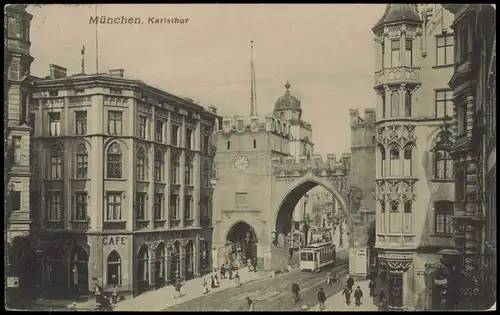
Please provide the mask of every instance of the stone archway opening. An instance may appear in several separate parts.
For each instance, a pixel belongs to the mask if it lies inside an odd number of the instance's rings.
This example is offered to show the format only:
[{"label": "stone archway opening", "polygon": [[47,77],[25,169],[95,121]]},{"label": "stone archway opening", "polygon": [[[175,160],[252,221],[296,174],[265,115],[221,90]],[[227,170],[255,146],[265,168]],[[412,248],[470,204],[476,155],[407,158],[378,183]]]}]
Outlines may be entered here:
[{"label": "stone archway opening", "polygon": [[246,265],[248,261],[253,262],[257,260],[257,245],[258,241],[256,233],[253,227],[252,227],[247,223],[243,221],[239,221],[232,225],[227,232],[225,240],[226,242],[224,262],[229,263],[236,263],[242,265]]},{"label": "stone archway opening", "polygon": [[[306,207],[311,206],[313,201],[307,194],[314,188],[320,186],[332,195],[334,200],[338,201],[338,213],[342,213],[342,218],[334,230],[333,234],[337,233],[337,236],[332,235],[331,240],[341,247],[348,244],[347,235],[352,225],[348,213],[347,205],[340,194],[335,189],[315,180],[305,180],[297,185],[286,194],[282,200],[277,212],[273,244],[277,248],[285,248],[287,243],[289,243],[297,229],[293,220],[295,210],[303,211],[304,224],[298,228],[304,236],[304,243],[307,244],[311,242],[310,232],[311,224],[304,222],[307,220]],[[325,220],[320,219],[317,224],[317,230],[322,231],[325,227]],[[297,208],[297,204],[304,198],[302,207]],[[316,218],[310,218],[314,222]],[[332,218],[331,223],[336,221]],[[345,219],[346,227],[343,221]]]}]

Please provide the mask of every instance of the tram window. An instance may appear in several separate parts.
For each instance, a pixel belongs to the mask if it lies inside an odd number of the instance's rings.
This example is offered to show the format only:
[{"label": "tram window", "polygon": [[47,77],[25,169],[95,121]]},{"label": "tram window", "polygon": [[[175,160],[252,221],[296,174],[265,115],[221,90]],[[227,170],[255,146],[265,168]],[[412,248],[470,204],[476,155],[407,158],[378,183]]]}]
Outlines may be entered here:
[{"label": "tram window", "polygon": [[308,258],[306,258],[306,253],[301,253],[301,258],[299,258],[303,261],[304,261]]},{"label": "tram window", "polygon": [[309,261],[313,261],[314,260],[313,257],[313,253],[307,253],[307,260]]}]

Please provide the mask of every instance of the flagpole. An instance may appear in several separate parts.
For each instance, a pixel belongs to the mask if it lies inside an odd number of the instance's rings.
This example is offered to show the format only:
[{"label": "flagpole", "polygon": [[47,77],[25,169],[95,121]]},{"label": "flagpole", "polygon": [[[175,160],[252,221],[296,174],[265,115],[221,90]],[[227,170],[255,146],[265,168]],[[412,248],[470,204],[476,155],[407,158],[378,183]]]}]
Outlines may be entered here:
[{"label": "flagpole", "polygon": [[[96,72],[98,75],[99,71],[99,48],[98,43],[99,45],[98,36],[98,23],[96,23],[95,36],[96,57]],[[98,19],[97,4],[94,4],[95,11],[95,15],[96,19]]]}]

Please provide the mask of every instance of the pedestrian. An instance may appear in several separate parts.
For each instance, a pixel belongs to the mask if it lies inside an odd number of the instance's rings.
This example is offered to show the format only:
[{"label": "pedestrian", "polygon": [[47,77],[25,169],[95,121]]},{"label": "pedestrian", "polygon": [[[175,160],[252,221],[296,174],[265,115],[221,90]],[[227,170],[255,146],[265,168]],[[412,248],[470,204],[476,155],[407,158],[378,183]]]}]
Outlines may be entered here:
[{"label": "pedestrian", "polygon": [[254,304],[252,300],[251,301],[250,297],[246,297],[247,303],[247,305],[246,310],[249,311],[254,311]]},{"label": "pedestrian", "polygon": [[233,268],[232,264],[229,264],[228,268],[229,276],[229,280],[232,280],[233,278]]},{"label": "pedestrian", "polygon": [[215,283],[217,287],[219,286],[220,282],[218,278],[217,272],[216,274],[215,272],[214,277]]},{"label": "pedestrian", "polygon": [[176,297],[180,298],[181,296],[181,282],[179,278],[177,278],[175,282],[175,289],[178,293],[178,296]]},{"label": "pedestrian", "polygon": [[352,292],[352,290],[348,287],[350,286],[345,286],[347,287],[343,290],[342,295],[346,296],[345,297],[346,305],[350,306],[350,300]]},{"label": "pedestrian", "polygon": [[119,295],[119,291],[117,285],[113,285],[112,298],[112,302],[113,304],[117,304]]},{"label": "pedestrian", "polygon": [[225,267],[223,263],[220,268],[221,281],[223,279],[225,279]]},{"label": "pedestrian", "polygon": [[257,272],[257,259],[255,256],[252,261],[253,263],[253,268],[254,272]]},{"label": "pedestrian", "polygon": [[289,248],[289,260],[291,260],[293,256],[293,248]]},{"label": "pedestrian", "polygon": [[372,278],[370,282],[369,283],[370,297],[374,297],[375,296],[376,284],[376,283],[373,278]]},{"label": "pedestrian", "polygon": [[208,287],[208,286],[206,278],[203,278],[202,281],[202,286],[203,294],[207,294],[209,292]]},{"label": "pedestrian", "polygon": [[347,280],[347,286],[348,286],[351,291],[354,285],[354,281],[353,278],[349,275],[348,279]]},{"label": "pedestrian", "polygon": [[211,275],[211,288],[213,289],[217,288],[217,283],[215,278],[214,275]]},{"label": "pedestrian", "polygon": [[361,304],[361,299],[363,295],[362,291],[358,285],[354,293],[355,301],[355,306],[360,306]]},{"label": "pedestrian", "polygon": [[385,293],[383,289],[381,289],[378,295],[379,300],[378,307],[379,305],[379,310],[381,311],[385,310],[387,303],[387,301]]},{"label": "pedestrian", "polygon": [[240,281],[240,277],[238,272],[237,270],[234,277],[235,281],[236,287],[240,287],[241,286]]},{"label": "pedestrian", "polygon": [[325,306],[324,304],[326,300],[326,296],[323,290],[323,288],[320,288],[317,294],[317,299],[319,303],[320,312],[321,310],[322,312],[325,308]]}]

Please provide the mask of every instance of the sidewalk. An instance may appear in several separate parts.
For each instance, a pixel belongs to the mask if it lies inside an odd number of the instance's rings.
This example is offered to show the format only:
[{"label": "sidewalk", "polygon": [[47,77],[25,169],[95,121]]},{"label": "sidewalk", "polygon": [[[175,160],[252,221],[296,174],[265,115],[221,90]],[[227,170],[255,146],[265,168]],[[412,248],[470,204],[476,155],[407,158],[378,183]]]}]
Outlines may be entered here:
[{"label": "sidewalk", "polygon": [[[363,297],[361,300],[361,306],[357,307],[355,306],[353,293],[351,296],[351,305],[347,306],[345,302],[345,298],[342,294],[342,291],[335,294],[328,298],[325,304],[325,311],[378,311],[378,307],[373,304],[373,299],[369,297],[369,289],[368,287],[369,281],[358,281],[354,283],[353,292],[359,285],[363,293]],[[319,304],[314,305],[316,306],[311,307],[308,311],[319,311]]]},{"label": "sidewalk", "polygon": [[[169,307],[186,302],[199,297],[203,295],[202,290],[202,278],[197,278],[185,282],[181,288],[182,297],[176,298],[178,295],[173,286],[167,286],[154,291],[146,292],[132,299],[119,302],[115,307],[113,311],[161,311]],[[250,272],[247,268],[241,268],[238,272],[240,276],[240,284],[259,279],[269,277],[269,272],[267,271]],[[209,288],[209,294],[236,286],[234,280],[225,279],[220,282],[220,287],[215,289]],[[207,280],[210,284],[210,273],[204,276]]]},{"label": "sidewalk", "polygon": [[67,306],[76,301],[76,306],[78,310],[93,310],[95,304],[95,300],[93,299],[77,301],[71,300],[56,300],[38,299],[31,304],[27,306],[27,310],[67,310]]}]

